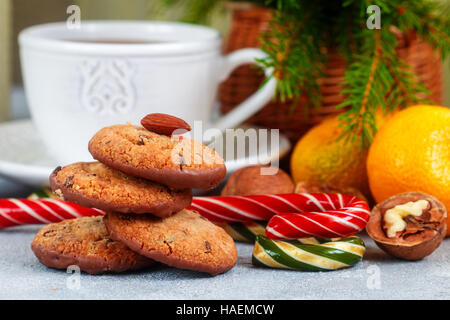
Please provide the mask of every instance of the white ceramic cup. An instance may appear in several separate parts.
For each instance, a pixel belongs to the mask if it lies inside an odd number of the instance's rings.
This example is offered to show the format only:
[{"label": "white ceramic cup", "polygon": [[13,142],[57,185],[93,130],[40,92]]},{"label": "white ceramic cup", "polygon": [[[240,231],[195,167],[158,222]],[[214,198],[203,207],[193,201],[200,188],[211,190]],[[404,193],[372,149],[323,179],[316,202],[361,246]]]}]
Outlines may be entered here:
[{"label": "white ceramic cup", "polygon": [[[68,29],[65,22],[33,26],[22,31],[19,37],[21,62],[25,89],[33,120],[50,154],[62,164],[91,159],[87,149],[88,142],[94,133],[104,126],[129,122],[136,124],[148,113],[161,112],[178,116],[191,123],[196,120],[202,120],[207,127],[215,127],[222,130],[237,125],[263,107],[272,97],[275,87],[275,80],[271,79],[259,90],[230,113],[213,120],[218,85],[225,80],[233,69],[243,64],[256,63],[254,59],[266,57],[260,49],[242,49],[225,56],[221,55],[221,38],[217,30],[206,27],[179,23],[159,22],[98,21],[82,22],[80,29]],[[106,43],[117,40],[138,41],[143,43]],[[95,40],[105,41],[100,43]]]}]

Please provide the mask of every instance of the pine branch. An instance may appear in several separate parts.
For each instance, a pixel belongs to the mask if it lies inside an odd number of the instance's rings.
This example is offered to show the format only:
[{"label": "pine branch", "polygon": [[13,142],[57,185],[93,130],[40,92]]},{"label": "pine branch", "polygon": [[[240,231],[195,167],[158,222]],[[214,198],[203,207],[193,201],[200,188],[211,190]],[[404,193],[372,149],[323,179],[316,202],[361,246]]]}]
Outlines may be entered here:
[{"label": "pine branch", "polygon": [[[336,49],[344,57],[346,64],[346,72],[343,80],[345,101],[336,107],[347,110],[340,116],[344,139],[352,141],[359,140],[363,146],[368,146],[376,131],[376,110],[381,108],[385,111],[391,111],[397,108],[403,108],[415,103],[428,102],[422,97],[430,94],[405,61],[401,60],[396,52],[397,40],[389,28],[393,27],[406,34],[413,32],[440,52],[443,57],[450,54],[450,1],[444,9],[435,0],[317,0],[313,1],[301,0],[253,0],[252,2],[274,9],[268,30],[261,37],[262,49],[268,54],[268,58],[259,60],[265,69],[271,68],[275,70],[271,76],[277,78],[276,97],[283,101],[288,100],[297,101],[305,94],[312,105],[318,105],[321,101],[318,81],[323,75],[323,69],[327,61],[330,49]],[[210,11],[224,0],[163,0],[169,3],[185,2],[189,4],[186,21],[205,21]],[[366,26],[367,15],[366,10],[369,5],[376,5],[381,8],[382,30],[368,30]]]},{"label": "pine branch", "polygon": [[263,33],[261,39],[262,43],[262,47],[268,54],[268,58],[259,61],[267,68],[271,67],[275,70],[272,76],[277,79],[277,85],[276,92],[281,101],[285,101],[288,99],[299,98],[305,91],[310,94],[312,102],[317,104],[319,100],[320,92],[318,84],[315,80],[322,74],[321,66],[323,65],[325,56],[320,52],[321,42],[319,37],[313,40],[309,39],[311,33],[317,33],[317,22],[310,20],[310,14],[305,15],[299,20],[297,15],[275,12],[270,23],[269,31]]},{"label": "pine branch", "polygon": [[[361,55],[349,66],[344,79],[344,89],[343,94],[347,95],[345,101],[336,108],[349,108],[346,112],[340,116],[343,133],[342,137],[353,142],[358,139],[363,147],[368,146],[377,130],[376,117],[376,111],[380,108],[387,112],[406,107],[415,103],[429,103],[429,101],[421,97],[430,93],[418,80],[417,76],[410,71],[410,67],[397,56],[395,49],[398,44],[394,34],[386,29],[372,31],[367,29],[366,43],[363,48],[365,52],[371,52],[369,56]],[[372,32],[372,38],[368,34]]]},{"label": "pine branch", "polygon": [[[366,111],[369,95],[372,89],[373,83],[377,69],[378,64],[381,57],[382,52],[381,51],[380,30],[375,30],[375,48],[374,50],[372,63],[370,67],[370,71],[369,78],[366,85],[364,90],[363,97],[361,105],[359,112],[359,117]],[[358,134],[361,134],[361,131],[359,131]]]},{"label": "pine branch", "polygon": [[339,117],[342,121],[341,125],[344,129],[342,137],[352,141],[359,138],[363,146],[367,145],[367,142],[371,140],[372,132],[367,127],[373,127],[374,111],[374,101],[377,97],[374,91],[374,83],[379,77],[378,73],[379,69],[378,66],[382,58],[381,41],[381,30],[376,30],[371,32],[371,38],[367,38],[366,48],[368,52],[372,52],[369,57],[359,55],[359,59],[351,64],[345,76],[344,83],[345,88],[341,94],[347,95],[346,100],[336,107],[341,108],[347,107],[350,109]]}]

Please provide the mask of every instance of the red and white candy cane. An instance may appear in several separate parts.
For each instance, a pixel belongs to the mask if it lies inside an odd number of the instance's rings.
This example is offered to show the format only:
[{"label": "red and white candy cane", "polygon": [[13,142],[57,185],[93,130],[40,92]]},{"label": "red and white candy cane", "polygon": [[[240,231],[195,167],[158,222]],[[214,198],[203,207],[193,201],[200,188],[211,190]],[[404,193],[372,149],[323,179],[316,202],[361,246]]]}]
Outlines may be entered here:
[{"label": "red and white candy cane", "polygon": [[195,198],[190,208],[198,211],[210,220],[216,222],[243,222],[255,220],[269,220],[266,230],[266,235],[271,239],[295,239],[309,237],[331,238],[348,236],[363,230],[370,217],[370,210],[368,204],[357,197],[341,194],[308,193],[300,194],[259,195],[245,196],[205,197]]},{"label": "red and white candy cane", "polygon": [[307,201],[299,202],[298,206],[301,211],[300,213],[280,213],[272,217],[269,221],[266,227],[266,234],[269,239],[296,239],[310,237],[328,238],[345,237],[349,236],[362,230],[366,225],[370,218],[370,209],[367,203],[356,197],[342,194],[308,194],[299,194]]},{"label": "red and white candy cane", "polygon": [[[364,228],[369,218],[369,207],[365,202],[355,197],[341,194],[316,194],[304,193],[298,194],[264,195],[239,196],[195,197],[189,209],[194,209],[213,222],[244,222],[258,220],[269,220],[266,230],[266,235],[272,239],[294,239],[308,237],[318,237],[325,238],[344,237],[358,232]],[[83,216],[92,216],[105,214],[101,210],[82,207],[72,203],[56,199],[44,198],[40,199],[0,199],[0,228],[29,224],[45,224]]]},{"label": "red and white candy cane", "polygon": [[105,214],[101,210],[82,207],[73,203],[51,198],[35,199],[37,200],[23,199],[0,199],[0,228],[4,228],[21,225],[32,224],[46,224],[55,222],[59,222],[63,220],[87,216],[96,216]]}]

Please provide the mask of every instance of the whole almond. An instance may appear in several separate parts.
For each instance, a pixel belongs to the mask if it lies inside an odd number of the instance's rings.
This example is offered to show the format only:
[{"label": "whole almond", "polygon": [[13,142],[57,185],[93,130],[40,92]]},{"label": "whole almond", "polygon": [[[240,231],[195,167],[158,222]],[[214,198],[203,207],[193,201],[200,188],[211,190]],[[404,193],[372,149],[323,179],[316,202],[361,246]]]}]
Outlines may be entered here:
[{"label": "whole almond", "polygon": [[174,131],[178,129],[182,129],[187,131],[191,131],[191,127],[183,120],[179,118],[167,114],[157,113],[152,113],[144,117],[141,121],[141,125],[148,130],[159,134],[171,136]]}]

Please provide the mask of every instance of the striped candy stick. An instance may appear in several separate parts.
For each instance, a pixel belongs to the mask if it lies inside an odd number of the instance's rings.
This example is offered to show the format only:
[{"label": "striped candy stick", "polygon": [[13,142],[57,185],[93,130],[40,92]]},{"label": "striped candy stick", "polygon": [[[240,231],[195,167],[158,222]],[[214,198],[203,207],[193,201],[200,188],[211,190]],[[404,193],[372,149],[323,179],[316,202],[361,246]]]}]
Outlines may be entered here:
[{"label": "striped candy stick", "polygon": [[287,241],[271,240],[264,236],[257,236],[252,257],[252,262],[255,266],[306,271],[324,271],[335,270],[352,266],[361,261],[365,251],[365,246],[363,241],[359,238],[355,236],[338,239],[329,239],[309,238]]},{"label": "striped candy stick", "polygon": [[[203,215],[215,222],[252,222],[254,218],[259,221],[272,218],[267,227],[266,234],[271,238],[301,238],[310,236],[323,237],[343,237],[361,231],[369,217],[368,205],[357,198],[345,195],[335,194],[284,194],[277,195],[238,196],[220,197],[195,197],[189,209],[197,210]],[[61,200],[41,198],[33,200],[17,199],[3,199],[0,203],[0,227],[5,227],[22,224],[32,224],[53,222],[57,219],[65,219],[80,216],[87,216],[103,214],[100,210],[84,208]],[[48,193],[37,193],[32,198],[46,197]],[[252,232],[256,234],[261,232],[261,227],[256,226],[257,232]],[[250,233],[243,237],[249,239],[254,238]],[[250,223],[244,229],[255,229]],[[240,224],[235,224],[231,229],[237,230]],[[280,213],[289,210],[296,213]],[[52,200],[51,205],[47,202]]]},{"label": "striped candy stick", "polygon": [[[44,207],[46,200],[33,202],[29,201],[25,201],[18,199],[9,199],[9,201],[0,201],[0,227],[7,227],[29,223],[48,223],[44,221],[57,222],[57,221],[45,219],[41,214],[50,211]],[[256,221],[254,222],[247,222],[243,223],[239,222],[231,223],[216,223],[225,229],[233,239],[239,241],[254,242],[257,234],[265,234],[266,221]],[[57,199],[56,201],[52,201],[52,204],[59,205],[59,207],[54,208],[53,213],[57,219],[72,218],[76,217],[80,212],[73,213],[69,210],[73,210],[72,206],[65,208],[57,196],[48,189],[40,189],[32,194],[28,198],[29,200],[48,199]],[[20,221],[15,219],[18,215],[27,213],[26,211],[32,212],[37,216],[35,220],[31,221],[31,217],[28,216],[24,219],[19,217]],[[92,215],[103,214],[99,211],[95,211]],[[33,204],[41,205],[33,210]],[[15,202],[17,206],[13,206]],[[3,211],[2,208],[2,202],[3,204]],[[4,218],[2,223],[2,217]]]},{"label": "striped candy stick", "polygon": [[44,198],[40,199],[0,199],[0,228],[31,224],[46,224],[80,217],[104,215],[104,213],[97,209],[86,208],[73,203],[51,198]]},{"label": "striped candy stick", "polygon": [[308,237],[320,237],[324,238],[345,237],[361,231],[367,223],[370,217],[370,209],[367,203],[356,197],[342,194],[303,193],[301,194],[259,195],[243,196],[203,197],[194,198],[190,208],[198,211],[210,220],[217,222],[246,222],[258,220],[270,220],[267,226],[266,235],[272,239],[294,239]]},{"label": "striped candy stick", "polygon": [[276,215],[271,218],[267,225],[266,234],[269,239],[295,239],[309,237],[321,237],[325,238],[340,237],[345,237],[361,231],[366,225],[370,218],[370,209],[367,203],[355,197],[348,196],[337,194],[323,194],[320,196],[328,196],[331,200],[333,197],[338,199],[338,202],[321,203],[316,210],[297,213],[281,213]]}]

